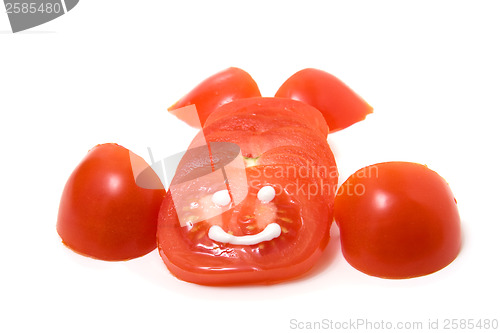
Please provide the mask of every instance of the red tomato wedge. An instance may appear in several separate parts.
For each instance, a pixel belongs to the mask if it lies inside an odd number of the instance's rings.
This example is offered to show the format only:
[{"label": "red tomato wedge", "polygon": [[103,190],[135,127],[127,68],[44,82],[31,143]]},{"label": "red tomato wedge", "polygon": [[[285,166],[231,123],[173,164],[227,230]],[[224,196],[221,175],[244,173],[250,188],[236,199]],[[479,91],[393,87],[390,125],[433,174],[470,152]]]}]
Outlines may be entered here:
[{"label": "red tomato wedge", "polygon": [[[172,106],[168,109],[171,111],[191,105],[196,106],[201,126],[203,126],[208,116],[219,107],[232,101],[240,99],[261,96],[258,86],[251,76],[243,70],[235,67],[231,67],[215,74],[204,80]],[[182,113],[178,115],[182,120]],[[190,124],[191,122],[186,120]]]},{"label": "red tomato wedge", "polygon": [[[99,259],[112,261],[132,259],[146,254],[156,248],[156,235],[158,211],[166,193],[162,188],[160,180],[144,160],[127,149],[116,144],[102,144],[91,149],[69,178],[64,189],[60,203],[57,224],[57,231],[66,245],[73,250],[81,254]],[[139,170],[150,171],[147,175],[154,184],[157,189],[142,188],[136,185],[136,181],[133,173],[131,160]]]},{"label": "red tomato wedge", "polygon": [[324,71],[311,68],[307,68],[296,73],[283,83],[274,96],[279,97],[288,98],[301,101],[314,107],[321,111],[328,125],[330,133],[343,129],[351,125],[364,119],[369,114],[373,112],[373,108],[367,103],[349,87],[336,77]]},{"label": "red tomato wedge", "polygon": [[339,189],[335,202],[335,219],[339,226],[343,254],[348,262],[357,269],[370,275],[386,278],[409,278],[429,274],[441,269],[453,261],[460,251],[461,242],[460,219],[455,199],[446,181],[435,172],[423,165],[407,162],[385,162],[366,167],[351,175]]},{"label": "red tomato wedge", "polygon": [[[160,210],[158,224],[158,246],[160,254],[169,270],[180,279],[190,282],[207,285],[231,285],[235,284],[274,283],[300,276],[307,272],[319,258],[329,239],[329,233],[333,217],[333,199],[337,183],[337,171],[334,158],[326,140],[327,126],[319,111],[304,103],[287,99],[265,98],[250,98],[225,104],[209,116],[203,131],[206,140],[212,148],[210,158],[193,153],[199,144],[198,137],[182,160],[172,183],[181,184],[175,189],[171,186]],[[227,187],[233,201],[224,208],[216,202],[214,193],[223,192],[227,185],[201,181],[203,171],[218,170],[222,154],[216,152],[215,144],[229,142],[237,144],[241,150],[246,179],[243,183]],[[237,243],[259,238],[271,224],[279,229],[279,235],[249,244]],[[226,241],[211,237],[214,226],[223,231]],[[235,202],[235,197],[241,197],[241,192],[246,194],[239,202]],[[273,192],[269,197],[265,190]],[[175,194],[179,196],[179,201],[174,199]]]}]

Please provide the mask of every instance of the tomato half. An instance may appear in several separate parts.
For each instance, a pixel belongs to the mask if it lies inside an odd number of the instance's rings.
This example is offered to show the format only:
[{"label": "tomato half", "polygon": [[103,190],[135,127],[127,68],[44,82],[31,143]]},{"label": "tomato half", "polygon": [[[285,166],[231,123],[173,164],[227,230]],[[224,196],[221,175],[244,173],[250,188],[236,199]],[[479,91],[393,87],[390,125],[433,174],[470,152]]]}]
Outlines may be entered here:
[{"label": "tomato half", "polygon": [[[172,106],[168,109],[171,111],[195,104],[202,127],[208,116],[220,106],[235,100],[246,98],[261,96],[258,86],[251,76],[244,70],[234,67],[229,68],[217,73],[204,80]],[[178,116],[182,118],[182,114]]]},{"label": "tomato half", "polygon": [[343,254],[348,262],[357,269],[370,275],[386,278],[409,278],[429,274],[441,269],[451,263],[459,253],[461,242],[460,219],[455,199],[446,181],[435,172],[423,165],[406,162],[388,162],[365,167],[349,177],[339,190],[335,200],[335,219],[339,227]]},{"label": "tomato half", "polygon": [[[333,218],[333,201],[337,180],[335,160],[326,140],[326,125],[319,111],[301,102],[286,99],[266,98],[253,98],[228,103],[217,110],[209,117],[202,132],[209,143],[230,142],[237,144],[241,150],[246,178],[243,184],[227,188],[233,200],[245,186],[247,191],[241,202],[232,202],[224,209],[213,202],[214,194],[226,188],[225,184],[207,183],[191,176],[203,168],[216,170],[220,158],[212,148],[210,158],[187,153],[178,168],[173,183],[182,184],[174,191],[180,192],[181,203],[173,201],[172,186],[160,209],[158,225],[158,249],[165,263],[174,275],[185,281],[209,285],[221,285],[259,283],[274,283],[300,276],[309,270],[319,258],[329,239],[329,232]],[[279,226],[280,235],[250,244],[237,244],[247,236],[254,237],[263,233],[270,225]],[[229,241],[215,239],[210,236],[213,226],[219,226]],[[264,188],[275,193],[269,201],[263,200],[261,194]],[[208,214],[209,218],[198,218],[219,209],[221,214]],[[197,146],[196,139],[192,145]]]},{"label": "tomato half", "polygon": [[[158,211],[165,194],[159,179],[145,161],[125,148],[116,144],[102,144],[91,149],[69,178],[65,186],[60,203],[57,224],[57,231],[66,245],[73,250],[81,254],[103,260],[124,260],[138,257],[146,254],[156,248],[156,234]],[[157,183],[151,189],[139,187],[136,183],[136,178],[132,169],[132,162],[137,170],[151,170],[147,175],[152,183]]]},{"label": "tomato half", "polygon": [[321,111],[326,120],[330,132],[334,132],[345,128],[364,119],[369,114],[373,112],[373,108],[367,103],[349,87],[336,77],[324,71],[311,68],[307,68],[296,73],[283,83],[274,96],[279,97],[288,98],[301,101],[314,107]]}]

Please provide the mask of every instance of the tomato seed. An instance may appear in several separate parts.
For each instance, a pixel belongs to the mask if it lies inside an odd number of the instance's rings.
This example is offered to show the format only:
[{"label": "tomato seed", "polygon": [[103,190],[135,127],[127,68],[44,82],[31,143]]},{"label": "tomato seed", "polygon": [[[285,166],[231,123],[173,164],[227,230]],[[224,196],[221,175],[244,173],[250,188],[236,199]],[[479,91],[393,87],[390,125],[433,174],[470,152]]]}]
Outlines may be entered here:
[{"label": "tomato seed", "polygon": [[287,223],[291,223],[293,222],[290,218],[286,217],[280,217],[279,219]]}]

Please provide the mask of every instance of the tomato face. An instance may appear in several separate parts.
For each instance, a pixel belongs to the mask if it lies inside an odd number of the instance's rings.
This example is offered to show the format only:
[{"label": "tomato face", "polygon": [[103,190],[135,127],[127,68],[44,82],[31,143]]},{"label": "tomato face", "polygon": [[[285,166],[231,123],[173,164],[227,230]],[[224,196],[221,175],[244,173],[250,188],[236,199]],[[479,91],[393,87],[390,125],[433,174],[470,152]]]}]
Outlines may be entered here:
[{"label": "tomato face", "polygon": [[458,254],[461,244],[460,220],[455,199],[446,181],[433,171],[420,164],[405,162],[388,162],[365,167],[354,174],[340,187],[335,200],[335,219],[339,227],[343,253],[347,261],[355,268],[370,275],[387,278],[409,278],[429,274],[441,269],[453,261]]},{"label": "tomato face", "polygon": [[326,72],[315,69],[309,68],[300,71],[291,76],[278,90],[275,97],[281,97],[301,101],[316,108],[321,111],[326,120],[329,128],[329,132],[334,132],[345,128],[364,119],[367,115],[373,111],[373,108],[365,102],[362,98],[336,77]]},{"label": "tomato face", "polygon": [[[230,180],[226,190],[225,183],[205,182],[191,176],[204,168],[218,170],[219,155],[212,148],[210,159],[187,153],[180,164],[173,182],[180,184],[178,188],[171,188],[161,207],[158,222],[158,245],[160,254],[170,271],[180,279],[200,284],[215,285],[258,283],[274,283],[296,277],[308,271],[318,259],[328,241],[330,227],[333,220],[333,197],[337,182],[335,161],[326,141],[326,125],[319,112],[313,108],[298,101],[269,98],[256,98],[232,102],[221,107],[209,117],[203,130],[206,141],[212,144],[230,142],[238,144],[244,164],[245,179]],[[300,119],[307,113],[311,118],[307,122]],[[317,116],[321,121],[317,127],[313,119]]]},{"label": "tomato face", "polygon": [[[238,68],[232,67],[213,75],[202,82],[191,91],[168,109],[171,111],[195,104],[202,127],[208,116],[219,107],[232,101],[240,99],[261,96],[258,86],[248,73]],[[182,118],[182,114],[178,116]]]},{"label": "tomato face", "polygon": [[[165,194],[164,189],[148,189],[137,186],[131,162],[135,164],[136,170],[148,170],[149,167],[145,161],[125,148],[115,144],[105,144],[94,147],[72,173],[65,186],[60,203],[57,225],[57,230],[63,241],[68,247],[81,254],[104,260],[125,260],[141,256],[153,250],[156,246],[156,232],[158,211]],[[152,171],[148,176],[157,188],[161,188],[161,183]]]}]

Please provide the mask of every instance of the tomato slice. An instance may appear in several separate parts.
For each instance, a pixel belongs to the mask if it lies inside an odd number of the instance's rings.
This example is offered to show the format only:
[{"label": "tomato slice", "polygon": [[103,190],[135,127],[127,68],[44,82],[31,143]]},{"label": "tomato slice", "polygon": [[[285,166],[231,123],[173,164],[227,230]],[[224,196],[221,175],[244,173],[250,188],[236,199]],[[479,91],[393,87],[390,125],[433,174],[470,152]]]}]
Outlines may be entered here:
[{"label": "tomato slice", "polygon": [[[245,197],[239,202],[232,202],[218,214],[214,214],[220,207],[214,203],[213,196],[225,189],[225,184],[201,183],[200,178],[192,179],[191,174],[202,175],[201,169],[207,170],[210,162],[213,168],[219,158],[212,150],[211,159],[188,152],[180,163],[174,181],[181,178],[182,187],[170,190],[161,207],[158,222],[158,246],[160,254],[169,270],[180,279],[198,284],[219,285],[258,283],[274,283],[300,276],[308,271],[319,258],[329,239],[329,232],[333,218],[333,201],[337,180],[335,160],[326,140],[326,124],[317,110],[298,101],[269,98],[255,98],[236,101],[224,105],[210,116],[203,131],[207,142],[232,142],[238,144],[245,162],[246,179],[244,186],[228,187],[231,198],[237,197],[242,187],[246,187]],[[253,239],[262,236],[270,226],[278,225],[280,231],[279,235],[246,244],[239,244],[249,237]],[[320,127],[310,120],[294,122],[290,120],[307,113],[318,113]],[[228,240],[224,241],[210,236],[216,225]],[[262,190],[271,188],[274,193],[270,201],[263,200]],[[265,145],[270,138],[274,138],[275,144]],[[181,193],[181,204],[173,199]],[[279,137],[289,137],[280,142]],[[185,178],[191,181],[182,183]]]},{"label": "tomato slice", "polygon": [[[57,231],[66,245],[78,253],[98,259],[107,260],[125,260],[135,258],[146,254],[156,248],[156,236],[157,220],[159,208],[166,194],[159,179],[144,160],[127,149],[116,144],[102,144],[91,149],[69,178],[64,189],[60,203],[57,224]],[[150,187],[139,187],[135,181],[144,174],[150,181]],[[133,166],[142,171],[135,178]]]},{"label": "tomato slice", "polygon": [[373,112],[373,108],[343,82],[336,77],[324,71],[311,68],[307,68],[296,73],[283,83],[274,96],[279,97],[288,98],[301,101],[314,107],[321,111],[327,122],[330,133],[343,129],[351,125],[364,119],[369,114]]},{"label": "tomato slice", "polygon": [[[169,112],[175,110],[191,105],[195,105],[197,110],[201,126],[203,126],[209,115],[219,107],[232,101],[245,98],[261,96],[258,86],[251,76],[243,70],[235,67],[231,67],[209,77],[196,86],[196,87],[169,108]],[[182,119],[182,113],[178,116]],[[186,119],[186,122],[191,122]]]},{"label": "tomato slice", "polygon": [[347,261],[355,268],[370,275],[386,278],[409,278],[429,274],[441,269],[451,263],[459,253],[461,244],[460,219],[455,199],[446,181],[435,172],[423,165],[406,162],[388,162],[365,167],[349,177],[340,188],[335,200],[335,219],[339,226],[342,250]]}]

